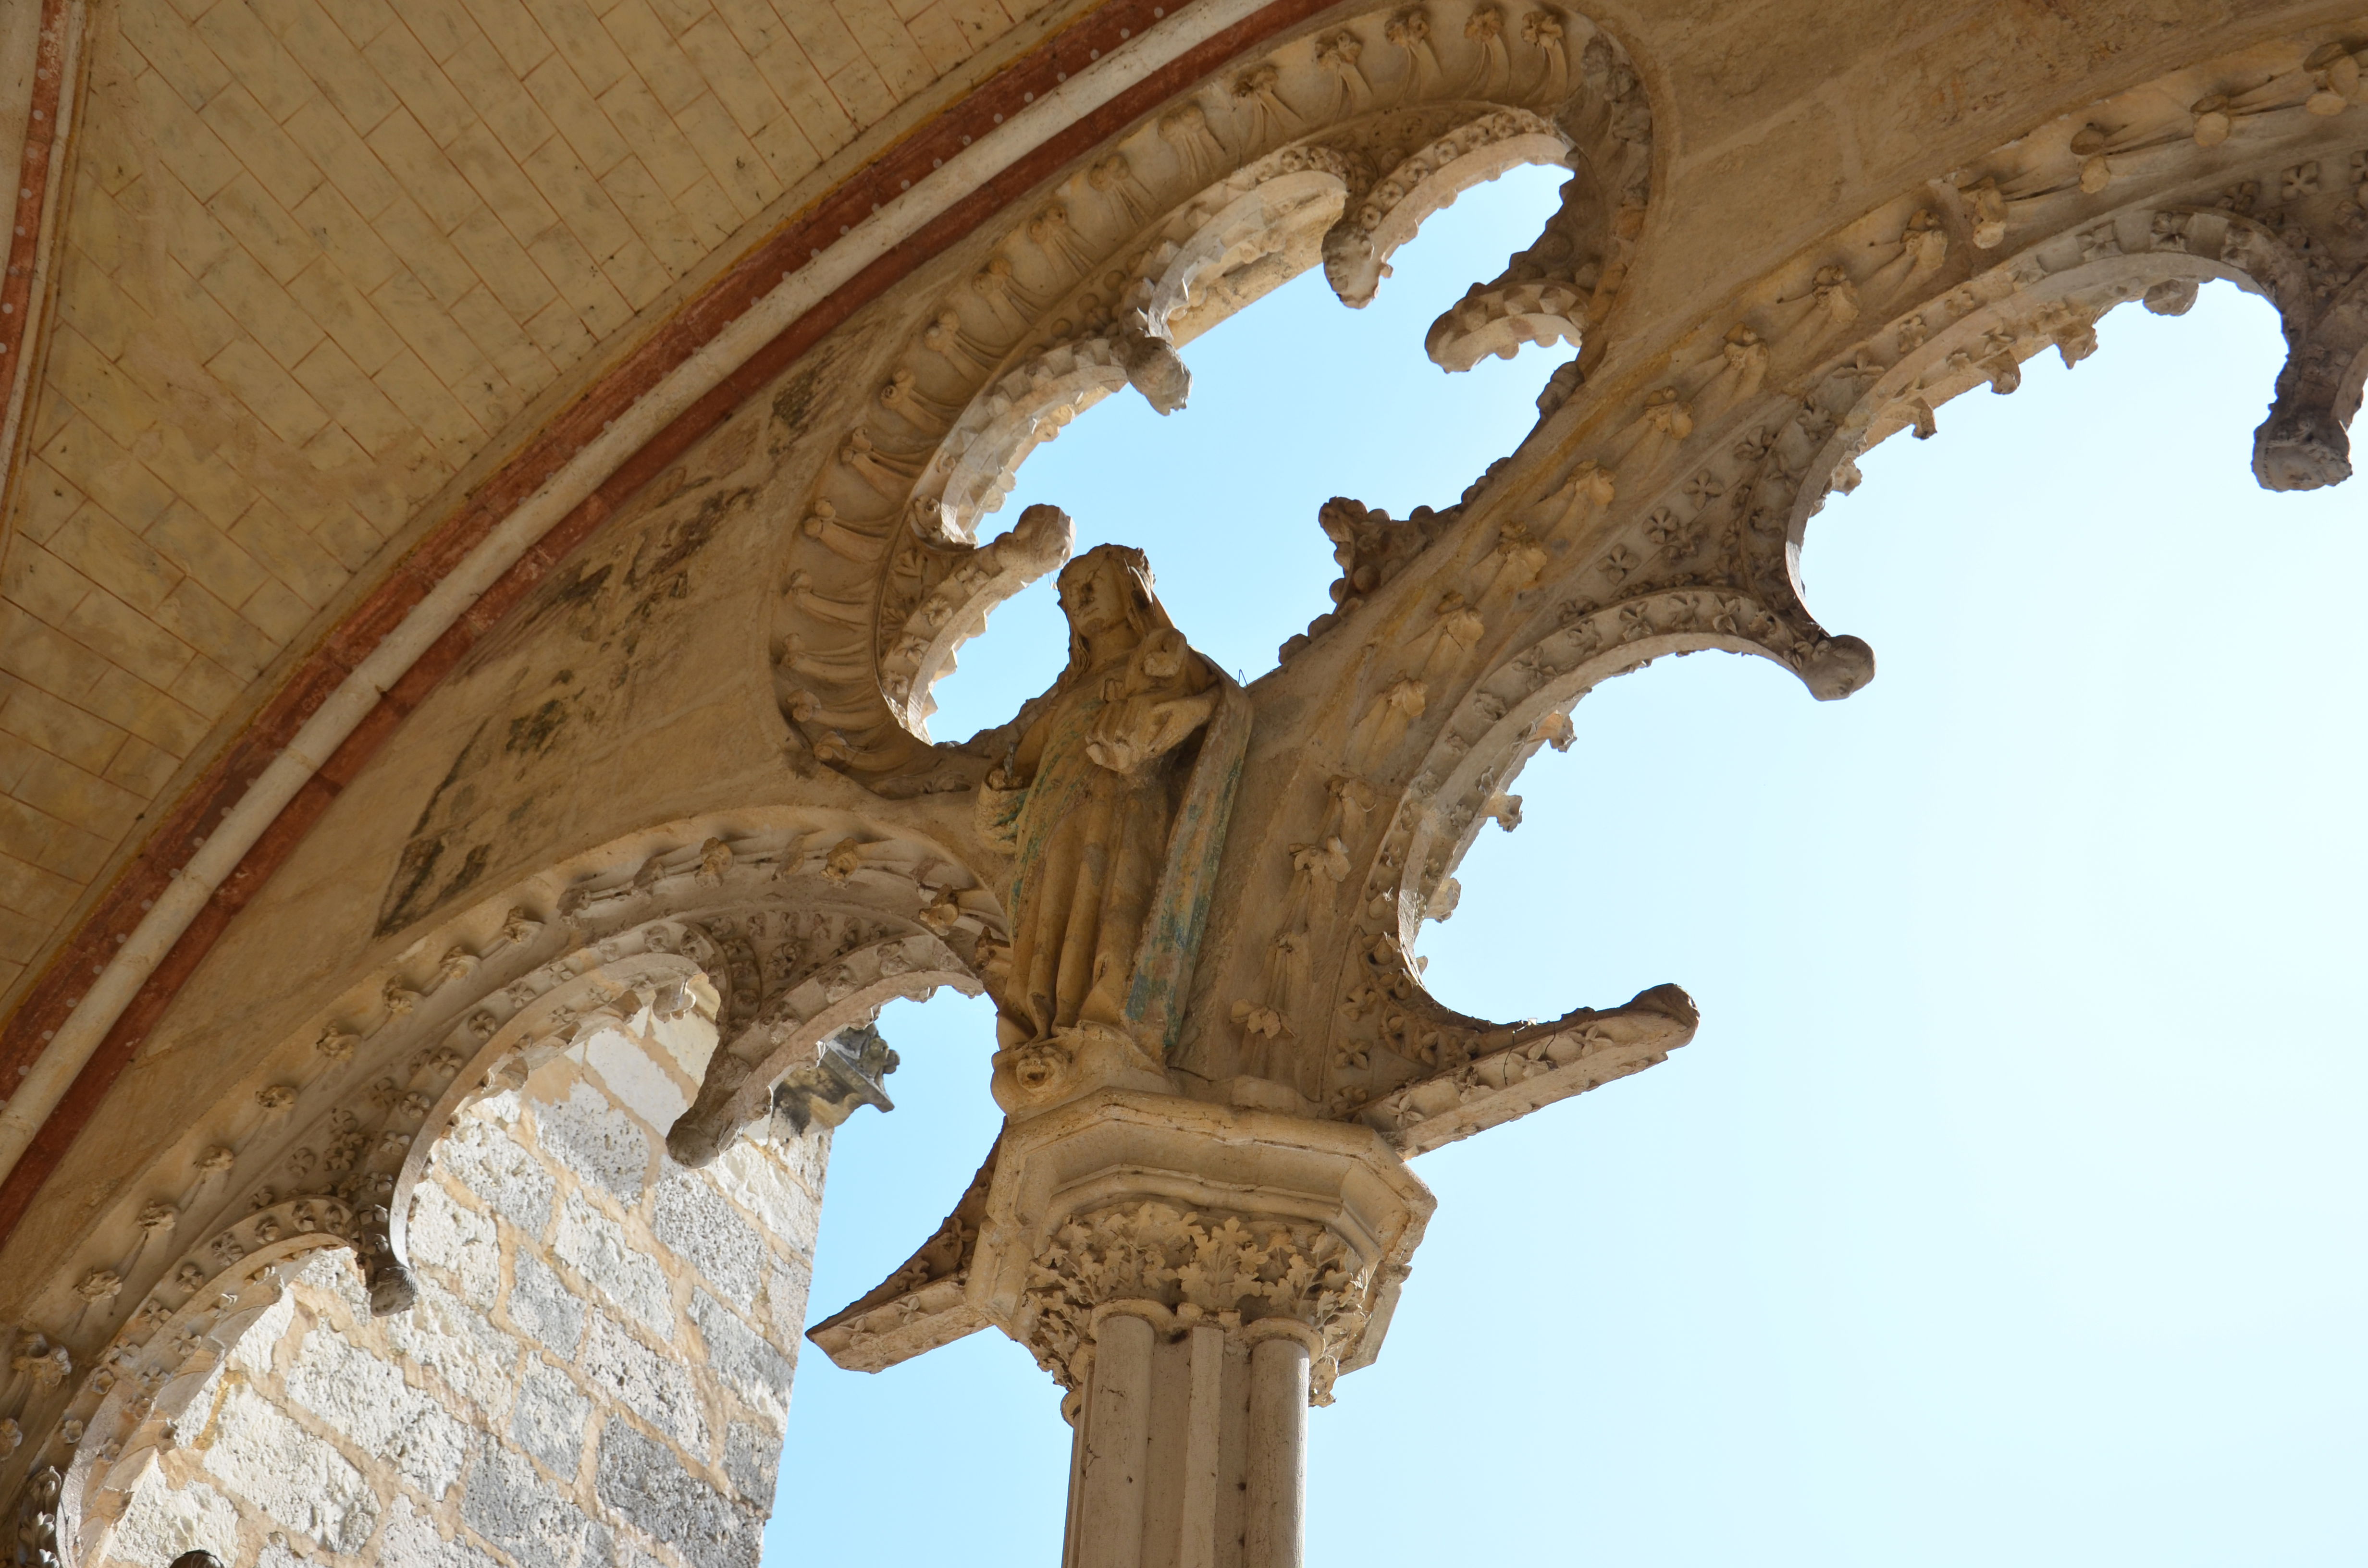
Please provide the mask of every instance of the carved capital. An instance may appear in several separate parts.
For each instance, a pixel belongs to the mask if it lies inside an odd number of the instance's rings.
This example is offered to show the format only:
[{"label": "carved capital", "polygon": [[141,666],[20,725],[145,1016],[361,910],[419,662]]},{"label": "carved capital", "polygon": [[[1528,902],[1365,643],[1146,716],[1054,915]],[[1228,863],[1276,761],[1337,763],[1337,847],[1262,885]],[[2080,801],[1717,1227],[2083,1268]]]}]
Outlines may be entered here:
[{"label": "carved capital", "polygon": [[1281,1331],[1310,1343],[1316,1400],[1323,1402],[1344,1357],[1363,1339],[1371,1320],[1376,1258],[1362,1256],[1339,1232],[1318,1221],[1183,1208],[1152,1199],[1076,1213],[1060,1225],[1031,1267],[1020,1310],[1029,1323],[1028,1347],[1067,1387],[1085,1381],[1084,1351],[1093,1343],[1099,1315],[1112,1310],[1145,1316],[1165,1331],[1212,1324],[1231,1334],[1253,1330],[1253,1336]]},{"label": "carved capital", "polygon": [[964,1292],[966,1308],[1021,1341],[1065,1388],[1083,1383],[1099,1317],[1114,1310],[1149,1318],[1162,1333],[1212,1326],[1250,1339],[1281,1332],[1309,1346],[1313,1398],[1326,1403],[1335,1377],[1373,1359],[1433,1199],[1428,1190],[1373,1130],[1156,1095],[1108,1091],[1008,1128],[998,1153]]}]

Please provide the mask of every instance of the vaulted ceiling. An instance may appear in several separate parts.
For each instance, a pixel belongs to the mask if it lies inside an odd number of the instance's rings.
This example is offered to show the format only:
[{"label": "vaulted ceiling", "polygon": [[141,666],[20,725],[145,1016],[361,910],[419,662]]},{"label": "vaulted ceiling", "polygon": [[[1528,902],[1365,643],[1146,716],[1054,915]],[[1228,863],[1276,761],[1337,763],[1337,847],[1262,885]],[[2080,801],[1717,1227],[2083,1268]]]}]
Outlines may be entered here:
[{"label": "vaulted ceiling", "polygon": [[[0,638],[0,1011],[149,825],[160,802],[251,714],[284,657],[319,637],[405,549],[731,259],[1077,6],[991,0],[114,0],[92,6],[60,63],[82,91],[53,96],[76,122],[59,166],[42,335],[13,354],[39,358],[7,489]],[[29,62],[44,7],[10,6],[15,48]],[[17,132],[38,84],[23,70]]]}]

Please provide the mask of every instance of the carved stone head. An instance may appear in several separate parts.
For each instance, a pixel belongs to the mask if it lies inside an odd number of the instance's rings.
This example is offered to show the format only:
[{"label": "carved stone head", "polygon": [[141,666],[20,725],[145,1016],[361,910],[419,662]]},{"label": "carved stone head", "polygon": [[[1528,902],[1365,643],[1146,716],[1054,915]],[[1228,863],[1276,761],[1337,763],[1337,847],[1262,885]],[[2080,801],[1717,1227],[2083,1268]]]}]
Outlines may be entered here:
[{"label": "carved stone head", "polygon": [[1151,569],[1141,550],[1106,543],[1071,560],[1056,578],[1060,602],[1071,626],[1070,656],[1064,681],[1078,676],[1116,653],[1129,652],[1154,632],[1174,631],[1173,624],[1155,597]]},{"label": "carved stone head", "polygon": [[1371,234],[1351,214],[1333,225],[1323,236],[1321,248],[1322,265],[1327,283],[1342,302],[1353,308],[1363,308],[1374,298],[1381,281],[1391,274],[1390,266],[1377,257]]}]

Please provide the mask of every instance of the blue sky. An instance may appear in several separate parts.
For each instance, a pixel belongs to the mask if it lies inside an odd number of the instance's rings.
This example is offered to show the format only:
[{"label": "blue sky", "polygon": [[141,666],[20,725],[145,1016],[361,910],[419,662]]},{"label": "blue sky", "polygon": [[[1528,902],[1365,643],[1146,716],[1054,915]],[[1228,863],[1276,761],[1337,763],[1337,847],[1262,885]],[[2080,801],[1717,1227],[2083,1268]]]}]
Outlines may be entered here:
[{"label": "blue sky", "polygon": [[[1848,702],[1818,705],[1777,666],[1713,653],[1665,662],[1597,689],[1576,710],[1577,743],[1531,765],[1519,834],[1486,833],[1462,869],[1462,906],[1424,936],[1430,987],[1454,1006],[1504,1019],[1547,1016],[1676,980],[1702,1005],[1698,1040],[1659,1068],[1418,1161],[1440,1204],[1382,1358],[1311,1418],[1310,1568],[1485,1562],[1639,1568],[1943,1568],[2356,1564],[2368,1559],[2367,1050],[2368,830],[2358,804],[2365,480],[2305,497],[2260,492],[2246,463],[2282,350],[2271,308],[2216,284],[2185,319],[2117,312],[2078,371],[2034,359],[2012,398],[1976,392],[1942,407],[1938,439],[1888,442],[1811,527],[1804,569],[1813,610],[1876,648],[1878,678]],[[1031,459],[996,529],[1041,499],[1072,512],[1081,538],[1144,547],[1172,615],[1198,646],[1254,679],[1326,601],[1334,569],[1314,514],[1336,492],[1393,510],[1448,502],[1530,426],[1548,353],[1446,377],[1420,351],[1429,320],[1534,233],[1555,182],[1526,170],[1435,217],[1368,311],[1347,312],[1308,274],[1190,347],[1192,407],[1163,421],[1130,393],[1099,406]],[[803,1356],[768,1562],[1056,1562],[1067,1448],[1054,1389],[1017,1346],[985,1333],[874,1379]],[[838,1135],[816,1267],[815,1317],[873,1285],[937,1224],[993,1135],[990,1010],[950,995],[882,1018],[903,1058],[892,1116],[863,1112]],[[939,692],[942,737],[1001,721],[1058,669],[1063,628],[1047,583],[1008,605]]]}]

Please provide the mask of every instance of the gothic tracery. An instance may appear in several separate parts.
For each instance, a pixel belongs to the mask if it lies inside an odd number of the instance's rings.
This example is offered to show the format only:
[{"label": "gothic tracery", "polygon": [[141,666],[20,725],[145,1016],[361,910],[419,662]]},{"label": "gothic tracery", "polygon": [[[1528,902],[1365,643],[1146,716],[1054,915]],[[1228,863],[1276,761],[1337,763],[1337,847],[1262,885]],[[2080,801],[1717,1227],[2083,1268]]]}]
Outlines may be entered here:
[{"label": "gothic tracery", "polygon": [[[67,1221],[40,1215],[54,1257],[13,1259],[0,1471],[26,1561],[75,1562],[136,1510],[210,1377],[302,1278],[358,1341],[447,1289],[415,1255],[445,1190],[433,1173],[503,1096],[595,1078],[684,1182],[726,1183],[757,1142],[791,1149],[881,1093],[887,1048],[860,1032],[891,997],[986,989],[1004,1006],[1006,1139],[913,1262],[813,1335],[837,1360],[873,1370],[990,1324],[1026,1342],[1065,1387],[1080,1430],[1151,1453],[1128,1402],[1177,1373],[1215,1403],[1156,1417],[1226,1439],[1196,1460],[1239,1481],[1250,1515],[1190,1491],[1120,1525],[1079,1524],[1077,1568],[1118,1563],[1148,1529],[1266,1543],[1242,1562],[1286,1563],[1297,1411],[1374,1351],[1429,1202],[1404,1159],[1663,1061],[1699,1021],[1676,984],[1529,1025],[1464,1017],[1430,998],[1409,955],[1419,924],[1453,907],[1456,867],[1485,823],[1518,823],[1517,774],[1540,746],[1572,744],[1571,706],[1592,686],[1666,654],[1716,648],[1781,663],[1818,699],[1845,699],[1873,676],[1873,651],[1810,614],[1796,567],[1808,520],[1881,439],[1936,435],[1947,400],[1978,387],[2010,394],[2032,354],[2085,359],[2102,314],[2125,303],[2175,315],[2217,278],[2275,304],[2291,348],[2252,465],[2275,491],[2342,483],[2368,360],[2368,97],[2358,62],[2368,26],[2297,28],[2266,14],[2193,59],[2070,108],[2044,92],[1985,153],[1913,156],[1857,210],[1824,212],[1715,290],[1647,287],[1695,161],[1653,28],[1619,37],[1575,13],[1454,1],[1282,22],[995,203],[982,224],[719,413],[681,463],[642,477],[589,563],[544,584],[442,690],[411,689],[391,721],[447,756],[335,774],[352,807],[283,903],[239,888],[216,918],[233,938],[183,1014],[142,1015],[173,1053],[239,1036],[188,1103]],[[1396,521],[1342,496],[1314,520],[1335,543],[1342,578],[1274,675],[1239,689],[1147,605],[1126,648],[1084,661],[1133,727],[1053,702],[1032,753],[928,741],[929,689],[996,604],[1069,559],[1075,531],[1054,513],[978,540],[1028,454],[1100,397],[1134,393],[1187,418],[1193,337],[1310,267],[1351,308],[1385,285],[1389,256],[1459,192],[1523,163],[1570,171],[1544,233],[1437,319],[1425,347],[1444,370],[1533,344],[1576,350],[1541,393],[1538,422],[1453,505]],[[712,792],[641,788],[611,750],[661,650],[697,647],[730,729],[763,738]],[[355,958],[299,984],[256,958],[339,901],[317,890],[369,877]],[[606,839],[536,801],[564,768],[616,778]],[[614,1431],[719,1474],[739,1460],[641,1412]],[[1010,834],[992,808],[1035,786],[1088,801]],[[1077,973],[1062,972],[1085,904],[1120,909]],[[360,1512],[314,1540],[397,1561]],[[241,963],[281,980],[252,1006],[226,1007]],[[1138,774],[1160,809],[1101,810]],[[1081,1508],[1120,1494],[1081,1457]],[[741,1301],[700,1336],[757,1335]],[[1051,858],[1069,867],[1053,897],[1026,878]],[[1124,1047],[1075,1072],[1090,1030]],[[627,1512],[598,1470],[586,1506]]]}]

